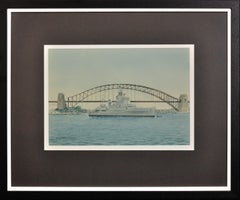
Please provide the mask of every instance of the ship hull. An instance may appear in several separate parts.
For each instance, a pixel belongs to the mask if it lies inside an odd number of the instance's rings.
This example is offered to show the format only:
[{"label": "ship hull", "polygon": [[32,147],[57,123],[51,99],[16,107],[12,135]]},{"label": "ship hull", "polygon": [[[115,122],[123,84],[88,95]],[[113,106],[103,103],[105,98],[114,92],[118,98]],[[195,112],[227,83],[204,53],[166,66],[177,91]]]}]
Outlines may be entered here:
[{"label": "ship hull", "polygon": [[113,114],[89,114],[90,117],[157,117],[154,115],[137,115],[123,114],[117,114],[119,115]]},{"label": "ship hull", "polygon": [[147,111],[134,112],[128,111],[130,112],[123,111],[125,112],[119,112],[121,111],[115,112],[110,112],[107,111],[103,112],[95,112],[89,113],[89,116],[96,117],[156,117],[156,113],[155,112]]}]

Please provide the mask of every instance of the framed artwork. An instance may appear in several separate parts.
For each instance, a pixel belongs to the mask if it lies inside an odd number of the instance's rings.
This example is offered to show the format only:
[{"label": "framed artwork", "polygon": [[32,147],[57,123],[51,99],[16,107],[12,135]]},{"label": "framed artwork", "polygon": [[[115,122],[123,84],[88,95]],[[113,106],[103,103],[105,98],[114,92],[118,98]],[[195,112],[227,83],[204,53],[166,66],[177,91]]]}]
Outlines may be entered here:
[{"label": "framed artwork", "polygon": [[[6,51],[7,77],[7,140],[6,194],[10,195],[16,191],[41,191],[71,192],[69,198],[75,198],[79,195],[89,195],[95,198],[103,197],[124,198],[128,196],[140,199],[165,197],[170,198],[192,198],[198,196],[204,198],[215,198],[224,197],[233,199],[239,195],[239,123],[239,59],[238,55],[239,23],[239,1],[182,1],[183,5],[174,1],[167,3],[152,3],[143,8],[123,5],[119,4],[116,8],[109,1],[102,9],[99,3],[87,4],[72,2],[58,6],[43,2],[37,4],[28,2],[12,5],[4,3],[3,8],[7,22],[6,27],[7,53]],[[53,197],[66,198],[66,196],[52,193]],[[77,191],[90,193],[73,193]]]}]

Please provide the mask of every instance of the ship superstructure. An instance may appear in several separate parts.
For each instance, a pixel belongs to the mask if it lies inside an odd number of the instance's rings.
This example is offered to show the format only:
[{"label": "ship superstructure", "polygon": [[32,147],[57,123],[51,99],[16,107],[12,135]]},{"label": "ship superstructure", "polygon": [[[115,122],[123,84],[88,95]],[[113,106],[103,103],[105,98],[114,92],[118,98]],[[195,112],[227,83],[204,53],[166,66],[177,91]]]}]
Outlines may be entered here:
[{"label": "ship superstructure", "polygon": [[156,109],[154,107],[152,108],[147,108],[137,107],[134,104],[130,103],[129,97],[127,97],[121,90],[118,93],[117,97],[116,95],[116,100],[117,101],[113,102],[109,100],[108,104],[102,104],[93,111],[89,113],[89,116],[103,116],[116,117],[114,116],[123,117],[156,117],[157,115]]}]

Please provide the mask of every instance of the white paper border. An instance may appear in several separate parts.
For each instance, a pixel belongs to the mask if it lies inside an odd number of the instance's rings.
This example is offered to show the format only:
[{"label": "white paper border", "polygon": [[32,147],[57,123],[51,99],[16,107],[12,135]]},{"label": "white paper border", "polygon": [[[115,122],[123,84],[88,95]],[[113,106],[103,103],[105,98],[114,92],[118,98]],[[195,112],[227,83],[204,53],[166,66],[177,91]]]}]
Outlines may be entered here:
[{"label": "white paper border", "polygon": [[[188,8],[190,9],[7,9],[7,103],[7,152],[7,187],[8,191],[230,191],[231,187],[230,182],[231,184],[231,9],[227,8],[215,9],[194,9]],[[228,58],[227,62],[228,84],[227,110],[228,108],[227,117],[227,126],[228,124],[227,133],[227,186],[211,187],[212,186],[190,187],[20,187],[12,186],[11,178],[11,15],[15,12],[223,12],[227,13],[227,42],[228,40],[227,49]]]},{"label": "white paper border", "polygon": [[[44,124],[45,122],[44,129],[44,150],[69,150],[73,151],[73,150],[99,151],[97,150],[105,151],[109,150],[120,151],[167,151],[181,151],[179,150],[185,151],[194,150],[194,44],[184,44],[154,45],[150,44],[138,45],[116,45],[110,44],[112,45],[44,45]],[[93,146],[87,145],[82,146],[80,145],[49,145],[49,117],[48,100],[49,102],[48,93],[48,50],[51,49],[124,49],[137,49],[146,48],[144,49],[152,48],[150,49],[157,48],[189,48],[189,65],[190,99],[190,144],[188,145],[127,145],[119,145],[121,146],[115,145],[91,145]]]}]

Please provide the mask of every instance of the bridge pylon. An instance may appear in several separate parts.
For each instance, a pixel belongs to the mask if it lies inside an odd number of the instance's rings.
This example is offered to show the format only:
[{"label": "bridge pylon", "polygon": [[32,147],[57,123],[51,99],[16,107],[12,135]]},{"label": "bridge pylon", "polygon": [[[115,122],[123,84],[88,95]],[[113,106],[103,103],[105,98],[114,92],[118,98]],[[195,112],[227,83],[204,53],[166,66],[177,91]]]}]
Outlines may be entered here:
[{"label": "bridge pylon", "polygon": [[181,94],[179,98],[178,109],[179,112],[189,112],[190,108],[189,109],[189,104],[188,95],[184,94]]},{"label": "bridge pylon", "polygon": [[62,110],[66,108],[66,104],[64,94],[63,93],[59,93],[58,95],[57,108],[58,110]]}]

